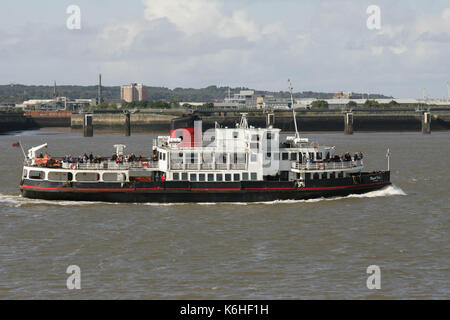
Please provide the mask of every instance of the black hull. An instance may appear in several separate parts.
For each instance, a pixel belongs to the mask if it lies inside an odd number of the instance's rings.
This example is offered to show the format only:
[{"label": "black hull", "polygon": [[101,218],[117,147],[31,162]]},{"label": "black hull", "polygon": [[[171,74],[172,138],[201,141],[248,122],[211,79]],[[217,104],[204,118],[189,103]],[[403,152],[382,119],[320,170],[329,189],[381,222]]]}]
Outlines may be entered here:
[{"label": "black hull", "polygon": [[380,189],[390,184],[390,172],[378,172],[376,173],[366,173],[353,177],[336,179],[316,180],[306,181],[305,186],[299,186],[292,182],[270,181],[238,182],[198,182],[194,183],[186,182],[155,182],[115,183],[66,183],[45,181],[27,180],[22,181],[21,187],[22,195],[28,198],[50,200],[87,201],[138,203],[196,203],[239,202],[263,202],[279,200],[300,200],[346,196],[352,194],[361,194]]}]

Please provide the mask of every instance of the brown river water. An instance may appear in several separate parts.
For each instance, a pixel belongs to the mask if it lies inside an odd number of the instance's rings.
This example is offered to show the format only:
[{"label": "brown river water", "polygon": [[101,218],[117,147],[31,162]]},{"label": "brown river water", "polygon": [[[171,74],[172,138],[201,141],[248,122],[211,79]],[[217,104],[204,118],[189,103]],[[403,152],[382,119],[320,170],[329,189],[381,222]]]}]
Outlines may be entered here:
[{"label": "brown river water", "polygon": [[[21,148],[12,148],[11,144],[19,140],[27,147],[48,142],[50,155],[61,156],[67,153],[78,155],[91,152],[110,156],[116,143],[127,144],[126,151],[149,156],[154,135],[144,134],[127,137],[116,134],[98,134],[91,138],[83,138],[79,133],[64,129],[48,129],[0,136],[0,299],[316,299],[450,299],[449,215],[450,211],[449,132],[437,132],[427,136],[419,133],[356,133],[350,137],[340,133],[316,133],[303,135],[324,144],[335,146],[339,152],[363,151],[367,170],[386,169],[386,148],[391,150],[391,176],[394,186],[366,194],[341,198],[247,204],[129,204],[39,201],[21,198],[18,187],[22,166]],[[81,290],[68,290],[66,269],[71,265],[80,266]],[[366,271],[369,265],[380,266],[381,289],[369,290],[366,284],[369,275]]]}]

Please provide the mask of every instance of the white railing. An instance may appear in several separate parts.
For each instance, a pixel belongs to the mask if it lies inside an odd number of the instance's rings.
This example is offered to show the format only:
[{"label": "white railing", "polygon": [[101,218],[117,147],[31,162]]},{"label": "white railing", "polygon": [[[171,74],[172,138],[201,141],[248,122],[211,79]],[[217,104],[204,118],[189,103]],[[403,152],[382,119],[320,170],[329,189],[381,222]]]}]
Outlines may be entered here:
[{"label": "white railing", "polygon": [[306,162],[308,163],[302,163],[296,162],[292,164],[292,168],[294,169],[303,170],[334,170],[349,169],[363,166],[363,160],[355,160],[357,161],[351,160],[353,161],[331,162],[312,163]]},{"label": "white railing", "polygon": [[[171,162],[170,167],[173,170],[225,170],[229,169],[227,164],[219,163],[201,163],[203,164],[195,163],[191,163],[185,164],[178,162]],[[240,163],[234,164],[234,163],[229,165],[230,170],[245,170],[247,166],[246,167],[246,163]]]},{"label": "white railing", "polygon": [[123,170],[143,168],[158,168],[158,162],[146,161],[127,162],[121,163],[117,163],[113,161],[103,161],[105,162],[97,163],[62,163],[62,168],[65,169],[91,170]]}]

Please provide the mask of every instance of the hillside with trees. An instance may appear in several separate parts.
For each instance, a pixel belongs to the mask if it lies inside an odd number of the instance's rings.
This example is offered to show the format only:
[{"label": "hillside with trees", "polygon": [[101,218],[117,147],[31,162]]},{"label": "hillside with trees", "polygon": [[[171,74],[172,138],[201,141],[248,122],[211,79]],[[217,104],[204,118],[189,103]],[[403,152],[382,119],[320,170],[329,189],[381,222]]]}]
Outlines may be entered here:
[{"label": "hillside with trees", "polygon": [[[213,102],[223,100],[228,94],[228,87],[209,86],[205,88],[177,88],[173,89],[162,87],[147,87],[147,99],[150,101],[158,101],[162,100],[175,103],[180,102]],[[21,103],[26,100],[33,99],[50,99],[53,95],[53,86],[30,86],[18,84],[11,84],[9,85],[0,85],[0,103]],[[64,96],[73,99],[81,98],[84,99],[97,98],[98,86],[57,85],[57,92],[59,96]],[[102,86],[102,91],[103,97],[107,102],[113,100],[120,100],[120,86]],[[307,91],[293,93],[295,98],[306,98],[329,99],[333,98],[333,93],[326,93]],[[269,91],[255,90],[255,95],[265,96],[269,95],[279,98],[289,98],[289,91]],[[254,90],[244,87],[230,88],[231,95],[237,93],[241,90]],[[393,98],[371,93],[370,98],[374,99],[379,98]]]}]

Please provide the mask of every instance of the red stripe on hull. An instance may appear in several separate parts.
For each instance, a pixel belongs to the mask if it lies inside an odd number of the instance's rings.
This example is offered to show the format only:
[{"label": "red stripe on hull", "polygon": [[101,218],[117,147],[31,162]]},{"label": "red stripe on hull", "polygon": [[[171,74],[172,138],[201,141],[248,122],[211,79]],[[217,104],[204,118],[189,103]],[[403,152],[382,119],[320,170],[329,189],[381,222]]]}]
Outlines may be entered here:
[{"label": "red stripe on hull", "polygon": [[298,188],[243,188],[245,189],[237,188],[172,188],[106,188],[67,188],[45,187],[32,186],[26,185],[22,185],[21,188],[28,189],[46,190],[59,191],[102,191],[111,192],[118,191],[122,192],[135,191],[159,191],[170,190],[193,191],[257,191],[280,190],[293,190],[304,191],[323,190],[342,189],[373,186],[377,185],[390,184],[390,182],[376,182],[376,183],[341,186],[329,187]]}]

